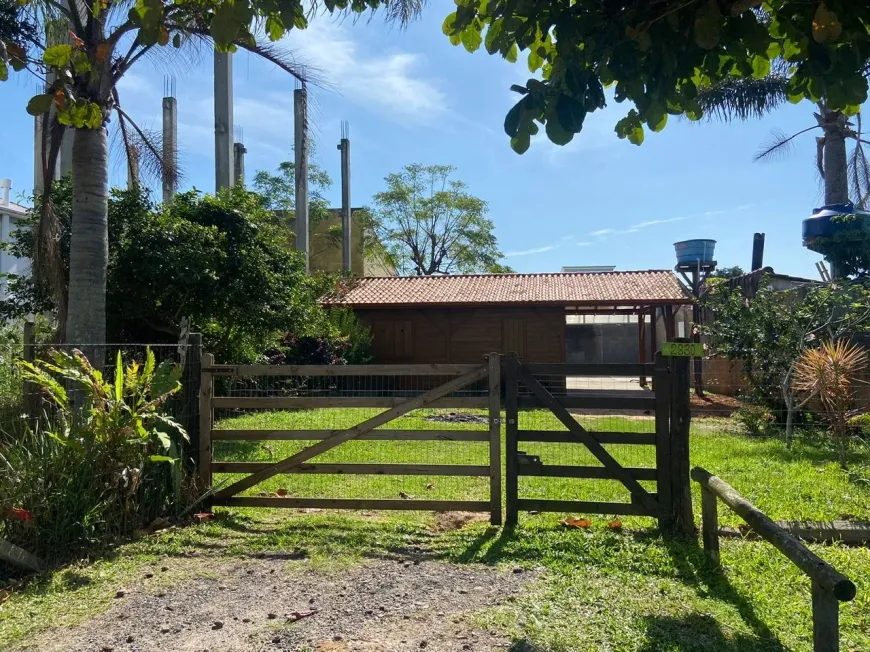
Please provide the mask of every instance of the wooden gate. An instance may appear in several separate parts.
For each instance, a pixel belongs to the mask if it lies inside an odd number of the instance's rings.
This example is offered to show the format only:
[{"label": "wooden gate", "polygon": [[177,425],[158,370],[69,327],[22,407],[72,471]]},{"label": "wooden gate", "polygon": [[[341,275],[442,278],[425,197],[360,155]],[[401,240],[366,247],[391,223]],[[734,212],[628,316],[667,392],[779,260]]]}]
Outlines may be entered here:
[{"label": "wooden gate", "polygon": [[[655,364],[524,364],[512,355],[505,357],[506,475],[506,524],[516,524],[519,511],[594,513],[614,515],[639,515],[657,518],[663,529],[672,529],[677,521],[691,523],[691,503],[682,485],[688,486],[688,387],[674,392],[674,376],[689,377],[682,364],[668,364],[659,354]],[[620,483],[630,493],[630,502],[586,501],[524,497],[519,486],[522,477],[610,480]],[[654,428],[648,432],[595,431],[583,427],[570,410],[587,414],[604,411],[654,414]],[[531,455],[520,449],[520,444],[529,442],[558,443],[585,447],[601,466],[549,464],[546,455]],[[607,448],[610,444],[654,448],[654,465],[637,468],[621,465]],[[591,376],[612,379],[652,376],[654,390],[590,388],[582,380]],[[521,429],[521,416],[528,409],[546,410],[563,426],[564,430]],[[654,492],[645,488],[640,482],[656,483]],[[681,459],[672,461],[672,452]],[[572,384],[581,386],[572,390]]]},{"label": "wooden gate", "polygon": [[[368,365],[346,366],[217,365],[210,354],[203,356],[201,388],[199,458],[201,484],[211,488],[214,473],[250,474],[226,486],[217,488],[210,501],[212,505],[344,509],[470,511],[490,512],[492,524],[501,524],[500,360],[498,354],[490,355],[488,365]],[[372,499],[341,497],[325,498],[242,495],[258,484],[277,475],[294,473],[441,476],[489,476],[489,499],[481,501],[467,500]],[[444,383],[431,382],[423,384],[425,391],[396,389],[359,396],[306,396],[290,395],[268,396],[214,396],[216,377],[266,377],[270,376],[321,377],[411,377],[453,377]],[[375,464],[311,464],[311,459],[352,440],[376,440],[489,442],[489,465],[379,463]],[[317,408],[386,408],[381,412],[349,428],[338,430],[230,430],[214,428],[214,409],[254,410],[304,410]],[[381,429],[393,420],[420,408],[475,408],[488,411],[488,423],[483,430],[415,430]],[[278,462],[214,462],[211,442],[216,440],[248,441],[277,440],[309,440],[317,442]],[[470,392],[467,387],[488,378],[487,389]]]}]

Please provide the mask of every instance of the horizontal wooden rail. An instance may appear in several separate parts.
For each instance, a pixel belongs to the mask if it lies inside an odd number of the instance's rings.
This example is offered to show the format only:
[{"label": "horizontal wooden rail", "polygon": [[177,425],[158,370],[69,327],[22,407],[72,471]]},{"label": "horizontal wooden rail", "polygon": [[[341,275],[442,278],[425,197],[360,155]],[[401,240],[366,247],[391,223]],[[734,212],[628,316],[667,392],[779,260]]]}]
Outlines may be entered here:
[{"label": "horizontal wooden rail", "polygon": [[[545,464],[527,464],[519,463],[518,468],[518,475],[536,477],[550,477],[584,479],[604,479],[619,480],[617,474],[603,466],[549,465]],[[637,480],[656,481],[658,471],[653,468],[639,468],[623,467],[623,470],[631,475]]]},{"label": "horizontal wooden rail", "polygon": [[590,513],[630,516],[650,516],[655,517],[659,515],[640,503],[624,503],[557,500],[521,498],[517,500],[517,509],[521,511]]},{"label": "horizontal wooden rail", "polygon": [[296,498],[280,497],[239,496],[226,498],[216,498],[212,504],[221,506],[332,509],[359,510],[407,510],[430,511],[461,511],[490,512],[490,501],[437,500],[365,499]]},{"label": "horizontal wooden rail", "polygon": [[[613,396],[592,394],[585,396],[574,395],[562,396],[555,396],[559,404],[568,409],[628,410],[643,411],[651,411],[655,409],[655,398],[652,393],[628,390],[625,394],[638,394],[638,396],[614,395]],[[539,408],[543,407],[537,398],[529,396],[519,396],[518,401],[518,407],[522,409]]]},{"label": "horizontal wooden rail", "polygon": [[[393,430],[376,430],[360,436],[356,440],[373,441],[428,441],[483,442],[489,441],[490,435],[488,431],[466,430],[422,430],[416,431],[391,429]],[[335,430],[219,430],[212,430],[212,440],[239,441],[262,441],[275,440],[298,441],[316,441],[328,438],[341,431]]]},{"label": "horizontal wooden rail", "polygon": [[347,376],[409,376],[422,375],[459,376],[482,366],[477,364],[432,364],[358,365],[232,365],[220,364],[202,368],[202,371],[218,376],[328,376],[332,377]]},{"label": "horizontal wooden rail", "polygon": [[[213,409],[269,409],[273,410],[288,409],[349,408],[393,408],[412,400],[415,397],[213,397],[212,402]],[[484,409],[488,407],[488,397],[447,397],[438,399],[425,406],[429,408]]]},{"label": "horizontal wooden rail", "polygon": [[812,585],[812,599],[814,652],[837,652],[839,648],[839,601],[851,601],[856,595],[855,584],[807,548],[804,543],[782,528],[720,478],[699,467],[695,467],[691,472],[692,479],[699,483],[702,489],[702,535],[705,550],[714,562],[719,563],[718,519],[717,500],[721,500],[745,520],[757,534],[770,543],[810,578]]},{"label": "horizontal wooden rail", "polygon": [[[286,474],[321,474],[354,475],[391,475],[490,476],[490,466],[465,465],[385,464],[345,464],[341,463],[329,464],[320,464],[312,463],[299,465],[287,471]],[[272,466],[273,462],[212,462],[212,469],[213,473],[255,473]]]},{"label": "horizontal wooden rail", "polygon": [[530,363],[523,366],[534,375],[575,376],[621,376],[637,378],[642,375],[652,376],[654,371],[654,365],[638,363],[606,364],[562,363]]},{"label": "horizontal wooden rail", "polygon": [[[602,444],[656,445],[656,435],[651,433],[586,431]],[[578,443],[577,437],[568,431],[528,430],[519,430],[518,435],[518,441],[525,442],[558,443]]]}]

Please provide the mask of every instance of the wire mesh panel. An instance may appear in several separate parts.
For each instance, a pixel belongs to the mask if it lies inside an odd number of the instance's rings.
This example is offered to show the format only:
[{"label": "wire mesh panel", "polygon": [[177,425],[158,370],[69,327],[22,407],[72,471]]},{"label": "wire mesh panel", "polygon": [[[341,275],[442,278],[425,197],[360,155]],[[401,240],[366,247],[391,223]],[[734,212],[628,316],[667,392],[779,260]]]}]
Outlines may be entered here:
[{"label": "wire mesh panel", "polygon": [[515,520],[518,510],[565,511],[658,516],[660,511],[657,492],[660,475],[657,445],[661,438],[656,418],[667,420],[667,404],[663,409],[647,379],[656,375],[652,365],[549,365],[521,364],[514,360],[508,363],[506,415],[508,422],[508,520]]},{"label": "wire mesh panel", "polygon": [[488,407],[490,392],[487,369],[479,365],[268,366],[239,367],[214,365],[214,395],[210,400],[214,421],[211,437],[213,441],[212,481],[216,489],[215,504],[281,506],[307,508],[442,509],[491,511],[491,420]]}]

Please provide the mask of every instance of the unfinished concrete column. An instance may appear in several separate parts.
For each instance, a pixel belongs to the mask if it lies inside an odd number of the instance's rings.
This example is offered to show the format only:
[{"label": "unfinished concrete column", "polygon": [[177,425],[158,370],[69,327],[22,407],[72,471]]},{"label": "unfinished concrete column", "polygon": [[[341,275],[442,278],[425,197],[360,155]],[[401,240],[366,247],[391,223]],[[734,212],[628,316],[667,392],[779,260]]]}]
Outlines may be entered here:
[{"label": "unfinished concrete column", "polygon": [[216,191],[231,187],[234,181],[233,168],[233,95],[232,54],[214,51],[214,106],[215,128],[215,167]]},{"label": "unfinished concrete column", "polygon": [[237,128],[236,141],[233,146],[234,185],[244,186],[245,170],[245,155],[247,150],[243,143],[243,133],[240,128]]},{"label": "unfinished concrete column", "polygon": [[303,255],[305,271],[309,271],[309,237],[308,186],[308,150],[307,89],[303,83],[302,88],[294,90],[295,182],[295,228],[296,250]]},{"label": "unfinished concrete column", "polygon": [[348,122],[342,122],[342,135],[338,148],[341,153],[341,189],[342,205],[341,209],[342,215],[342,269],[346,272],[351,271],[351,256],[352,238],[350,168],[350,153],[349,126]]},{"label": "unfinished concrete column", "polygon": [[178,162],[177,135],[177,101],[175,95],[175,78],[164,78],[164,96],[162,102],[162,190],[164,203],[170,202],[177,190]]}]

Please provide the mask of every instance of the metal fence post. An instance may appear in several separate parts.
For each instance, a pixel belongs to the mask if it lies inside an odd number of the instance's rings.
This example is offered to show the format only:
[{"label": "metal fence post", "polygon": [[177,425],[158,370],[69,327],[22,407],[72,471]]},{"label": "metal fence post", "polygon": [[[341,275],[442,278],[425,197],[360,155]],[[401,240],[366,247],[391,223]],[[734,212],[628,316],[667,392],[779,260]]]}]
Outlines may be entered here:
[{"label": "metal fence post", "polygon": [[690,379],[689,358],[681,357],[673,357],[670,364],[671,390],[670,441],[670,467],[671,489],[671,525],[675,533],[689,535],[694,532],[694,525],[690,481],[690,449],[689,445],[691,416],[690,411]]},{"label": "metal fence post", "polygon": [[491,352],[488,357],[489,411],[490,441],[490,491],[491,513],[490,521],[492,525],[502,525],[501,465],[501,374],[500,355],[496,352]]},{"label": "metal fence post", "polygon": [[517,372],[518,360],[516,354],[512,353],[506,360],[505,376],[506,390],[505,410],[506,430],[506,471],[505,478],[506,512],[505,525],[510,526],[516,525],[518,520],[518,462],[517,458],[518,442],[518,376]]}]

